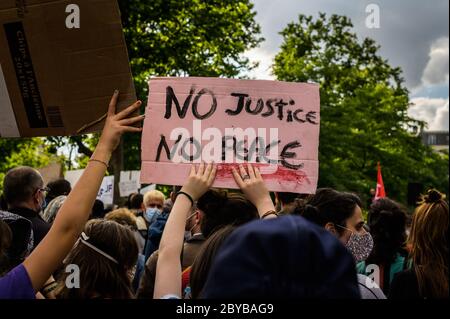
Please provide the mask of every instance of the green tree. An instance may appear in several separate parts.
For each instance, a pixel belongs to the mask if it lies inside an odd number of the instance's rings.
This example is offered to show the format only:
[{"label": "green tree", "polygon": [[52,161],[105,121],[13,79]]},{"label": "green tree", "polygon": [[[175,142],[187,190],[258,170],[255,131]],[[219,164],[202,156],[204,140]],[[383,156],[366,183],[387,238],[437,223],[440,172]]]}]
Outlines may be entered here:
[{"label": "green tree", "polygon": [[[254,19],[256,13],[253,9],[253,4],[248,0],[213,0],[209,1],[195,0],[158,0],[152,1],[130,0],[119,0],[122,17],[122,22],[137,93],[139,97],[143,98],[147,96],[147,81],[150,76],[213,76],[236,77],[244,70],[252,68],[249,60],[241,55],[247,50],[256,47],[263,39],[259,36],[260,28]],[[133,134],[124,136],[123,148],[125,169],[136,169],[140,167],[140,136]]]},{"label": "green tree", "polygon": [[[134,0],[119,0],[123,28],[137,95],[143,102],[142,113],[146,105],[145,98],[148,92],[147,82],[150,76],[213,76],[238,77],[243,71],[255,67],[242,54],[247,50],[255,47],[263,40],[260,36],[260,27],[254,20],[256,13],[253,9],[253,4],[248,0],[213,0],[209,1],[191,0],[154,0],[150,1]],[[121,145],[112,162],[110,172],[115,174],[122,169],[140,169],[140,136],[136,134],[126,134]],[[90,137],[84,136],[72,137],[68,139],[54,138],[49,139],[53,145],[62,145],[66,143],[76,146],[81,154],[91,156],[93,147],[90,142],[99,137],[95,135]],[[87,159],[80,158],[81,168]]]},{"label": "green tree", "polygon": [[0,193],[3,188],[3,180],[5,175],[8,170],[17,166],[28,166],[38,168],[45,166],[52,161],[59,161],[62,159],[52,154],[42,138],[32,138],[10,139],[4,139],[0,139]]},{"label": "green tree", "polygon": [[327,16],[321,12],[316,20],[312,16],[299,15],[298,22],[290,23],[281,33],[284,40],[275,60],[273,71],[279,80],[302,82],[320,83],[321,112],[321,126],[319,154],[320,165],[319,180],[319,187],[328,186],[343,190],[349,190],[358,192],[365,197],[376,182],[376,162],[381,161],[383,177],[388,196],[405,202],[408,181],[422,182],[427,186],[434,186],[448,193],[448,174],[442,174],[448,163],[448,155],[440,156],[422,144],[419,137],[411,132],[424,127],[424,123],[408,116],[409,99],[400,68],[394,68],[378,54],[379,47],[374,40],[367,38],[360,41],[352,29],[353,25],[347,17],[336,15]]}]

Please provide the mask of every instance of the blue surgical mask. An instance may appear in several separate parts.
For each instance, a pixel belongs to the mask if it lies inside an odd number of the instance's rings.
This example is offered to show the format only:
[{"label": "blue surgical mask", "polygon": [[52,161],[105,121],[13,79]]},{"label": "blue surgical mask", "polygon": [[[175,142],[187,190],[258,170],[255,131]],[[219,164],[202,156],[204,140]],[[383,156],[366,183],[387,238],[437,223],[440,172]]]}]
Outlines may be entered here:
[{"label": "blue surgical mask", "polygon": [[45,197],[43,197],[42,200],[42,202],[40,202],[38,207],[37,206],[38,213],[42,211],[43,213],[44,211],[47,206],[47,202]]},{"label": "blue surgical mask", "polygon": [[144,214],[144,217],[146,221],[150,223],[150,222],[154,221],[158,217],[161,212],[158,208],[154,207],[155,208],[147,208]]}]

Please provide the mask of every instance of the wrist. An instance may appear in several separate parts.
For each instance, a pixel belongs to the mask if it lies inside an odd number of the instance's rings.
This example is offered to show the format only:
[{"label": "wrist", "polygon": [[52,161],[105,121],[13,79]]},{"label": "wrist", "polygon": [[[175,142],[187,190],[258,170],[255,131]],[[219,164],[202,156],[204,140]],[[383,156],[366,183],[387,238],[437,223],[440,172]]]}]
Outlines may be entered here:
[{"label": "wrist", "polygon": [[270,211],[275,210],[275,207],[270,197],[269,197],[260,201],[255,205],[257,208],[259,215],[261,216],[267,212]]},{"label": "wrist", "polygon": [[179,192],[184,192],[188,194],[189,194],[193,201],[197,201],[199,196],[197,196],[195,191],[190,190],[190,189],[185,187],[184,185],[180,190]]},{"label": "wrist", "polygon": [[193,208],[194,204],[195,199],[196,200],[188,191],[182,189],[176,194],[176,198],[177,200],[178,196],[181,196],[187,199]]},{"label": "wrist", "polygon": [[278,217],[278,213],[274,210],[270,210],[268,211],[259,217],[262,219],[269,218],[274,218]]},{"label": "wrist", "polygon": [[101,140],[97,145],[91,157],[91,158],[95,159],[100,160],[108,164],[112,154],[112,152],[111,148],[106,145],[106,143],[102,143]]}]

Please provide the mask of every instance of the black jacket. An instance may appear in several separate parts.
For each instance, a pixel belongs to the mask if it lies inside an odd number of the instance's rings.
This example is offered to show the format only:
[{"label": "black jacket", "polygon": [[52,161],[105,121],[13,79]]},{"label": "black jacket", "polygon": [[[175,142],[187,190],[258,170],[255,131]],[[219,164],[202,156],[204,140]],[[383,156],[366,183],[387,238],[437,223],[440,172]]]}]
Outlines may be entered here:
[{"label": "black jacket", "polygon": [[28,208],[18,207],[13,208],[9,209],[10,212],[21,216],[27,219],[31,222],[34,236],[34,245],[33,250],[45,236],[50,229],[51,225],[43,220],[39,214],[39,213],[32,210]]}]

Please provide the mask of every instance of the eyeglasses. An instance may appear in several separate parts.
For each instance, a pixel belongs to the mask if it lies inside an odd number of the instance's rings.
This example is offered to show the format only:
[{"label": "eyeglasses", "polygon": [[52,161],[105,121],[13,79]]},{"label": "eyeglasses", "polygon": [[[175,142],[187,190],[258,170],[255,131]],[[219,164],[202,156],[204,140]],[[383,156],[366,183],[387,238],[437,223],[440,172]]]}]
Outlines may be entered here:
[{"label": "eyeglasses", "polygon": [[36,192],[39,191],[44,193],[44,196],[48,196],[46,195],[50,192],[50,188],[46,187],[42,187],[44,188],[38,188],[36,191]]}]

